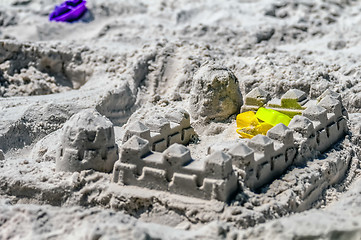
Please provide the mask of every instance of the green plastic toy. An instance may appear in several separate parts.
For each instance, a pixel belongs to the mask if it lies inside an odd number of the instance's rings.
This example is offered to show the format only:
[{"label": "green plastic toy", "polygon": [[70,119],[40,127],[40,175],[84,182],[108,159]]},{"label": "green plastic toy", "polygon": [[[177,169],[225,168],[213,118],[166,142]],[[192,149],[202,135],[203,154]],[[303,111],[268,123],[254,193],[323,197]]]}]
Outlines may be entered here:
[{"label": "green plastic toy", "polygon": [[266,135],[267,131],[277,124],[282,123],[287,126],[292,119],[288,116],[275,110],[260,107],[256,113],[249,111],[238,114],[236,118],[237,128],[236,132],[243,138],[252,138],[257,135],[260,134]]},{"label": "green plastic toy", "polygon": [[273,126],[278,125],[276,124],[282,123],[287,126],[290,123],[291,119],[290,117],[286,115],[275,110],[263,108],[264,107],[260,107],[257,112],[256,115],[257,118]]}]

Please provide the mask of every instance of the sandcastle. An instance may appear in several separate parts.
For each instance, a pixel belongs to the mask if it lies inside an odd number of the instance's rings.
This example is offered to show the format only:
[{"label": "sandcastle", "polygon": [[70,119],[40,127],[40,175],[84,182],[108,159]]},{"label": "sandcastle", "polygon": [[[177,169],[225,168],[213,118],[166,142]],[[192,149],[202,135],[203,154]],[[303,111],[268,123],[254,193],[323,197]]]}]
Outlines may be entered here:
[{"label": "sandcastle", "polygon": [[[271,128],[266,135],[258,135],[250,139],[235,140],[227,143],[229,147],[207,152],[210,154],[202,159],[192,159],[189,149],[185,146],[196,134],[190,123],[190,115],[184,110],[180,111],[173,115],[166,114],[162,117],[154,113],[141,121],[133,121],[126,127],[120,152],[119,159],[117,146],[114,139],[114,131],[111,122],[94,110],[87,110],[73,116],[64,126],[62,145],[57,161],[57,170],[64,171],[77,171],[88,169],[109,172],[113,171],[113,182],[123,185],[132,185],[210,200],[229,201],[241,188],[240,184],[253,190],[270,183],[285,172],[292,165],[301,165],[315,158],[320,152],[324,152],[343,137],[348,132],[347,121],[347,113],[336,93],[328,91],[316,100],[305,99],[305,93],[298,90],[290,90],[279,100],[270,100],[265,91],[257,88],[245,96],[245,104],[241,111],[256,110],[260,107],[268,108],[280,111],[293,117],[288,127],[281,123]],[[281,102],[277,106],[274,102]]]},{"label": "sandcastle", "polygon": [[[233,144],[234,146],[226,150],[213,152],[204,160],[192,160],[186,147],[179,145],[172,145],[161,154],[150,150],[149,133],[141,134],[132,137],[127,143],[123,145],[120,160],[115,164],[113,181],[128,185],[133,185],[207,199],[228,200],[238,189],[230,162],[237,173],[238,180],[251,189],[256,189],[270,182],[281,175],[288,167],[294,164],[301,164],[314,157],[320,152],[324,152],[345,135],[348,130],[346,121],[347,113],[342,104],[339,97],[336,93],[328,91],[317,100],[308,100],[303,92],[296,90],[291,90],[284,95],[280,105],[269,104],[269,98],[264,95],[264,91],[257,88],[245,97],[245,105],[242,110],[257,109],[262,106],[279,110],[290,115],[294,116],[288,127],[283,124],[279,124],[267,131],[267,136],[258,135],[252,139]],[[215,172],[209,171],[211,162],[217,162],[214,166]],[[255,93],[262,94],[258,97]]]},{"label": "sandcastle", "polygon": [[74,115],[65,123],[61,140],[61,147],[57,155],[56,166],[56,171],[69,171],[71,172],[92,169],[104,172],[112,172],[114,163],[118,158],[118,147],[115,140],[113,125],[108,119],[102,116],[95,110],[88,109],[80,112]]}]

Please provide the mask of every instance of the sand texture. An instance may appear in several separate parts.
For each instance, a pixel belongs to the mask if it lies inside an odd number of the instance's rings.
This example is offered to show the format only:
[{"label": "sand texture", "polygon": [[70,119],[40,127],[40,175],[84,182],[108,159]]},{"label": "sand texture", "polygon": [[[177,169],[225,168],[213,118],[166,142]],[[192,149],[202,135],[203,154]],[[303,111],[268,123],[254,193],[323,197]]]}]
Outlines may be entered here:
[{"label": "sand texture", "polygon": [[[361,65],[359,61],[361,57],[361,2],[350,0],[219,1],[209,0],[147,1],[87,0],[88,11],[79,21],[72,23],[49,22],[47,17],[59,0],[0,0],[0,239],[257,239],[361,239]],[[300,107],[312,107],[292,120],[288,128],[279,125],[265,137],[256,137],[251,141],[240,139],[236,131],[236,116],[240,111],[266,101],[273,103],[285,95],[299,98]],[[278,169],[270,175],[262,174],[262,169],[252,175],[252,162],[267,158],[261,153],[277,152],[271,159],[295,159],[283,166],[263,164],[264,168]],[[246,96],[251,92],[265,97],[247,103]],[[248,154],[254,156],[250,166],[242,156]],[[235,163],[237,157],[243,160]]]}]

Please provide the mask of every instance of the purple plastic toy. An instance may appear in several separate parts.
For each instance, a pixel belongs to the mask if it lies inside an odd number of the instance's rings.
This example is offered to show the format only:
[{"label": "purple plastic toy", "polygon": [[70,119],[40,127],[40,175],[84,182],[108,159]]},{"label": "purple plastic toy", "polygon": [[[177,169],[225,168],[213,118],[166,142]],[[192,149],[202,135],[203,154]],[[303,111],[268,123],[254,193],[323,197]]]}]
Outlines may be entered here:
[{"label": "purple plastic toy", "polygon": [[79,19],[87,10],[86,5],[86,1],[84,0],[68,0],[63,3],[62,4],[55,7],[54,11],[50,14],[49,19],[51,21],[71,22]]}]

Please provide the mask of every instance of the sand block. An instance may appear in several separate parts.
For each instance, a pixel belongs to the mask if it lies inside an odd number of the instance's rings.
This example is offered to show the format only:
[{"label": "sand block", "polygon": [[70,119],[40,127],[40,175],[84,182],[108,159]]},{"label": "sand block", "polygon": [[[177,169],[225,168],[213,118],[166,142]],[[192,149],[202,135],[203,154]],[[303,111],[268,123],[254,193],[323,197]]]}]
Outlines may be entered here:
[{"label": "sand block", "polygon": [[285,145],[293,145],[294,137],[293,139],[293,134],[292,130],[283,124],[281,123],[279,123],[268,131],[267,133],[267,137],[274,140],[278,141]]},{"label": "sand block", "polygon": [[125,163],[131,163],[140,161],[141,157],[147,154],[150,150],[149,143],[147,140],[134,135],[122,146],[122,148],[120,160]]},{"label": "sand block", "polygon": [[[203,198],[204,192],[200,191],[198,186],[197,185],[196,175],[191,175],[178,173],[174,173],[172,181],[169,186],[169,188],[170,192],[178,194],[192,196],[196,197]],[[186,186],[188,187],[183,187]]]},{"label": "sand block", "polygon": [[230,154],[232,158],[232,164],[239,168],[244,168],[254,162],[254,151],[245,144],[243,143],[239,143],[228,151],[228,154]]},{"label": "sand block", "polygon": [[114,182],[119,182],[123,184],[133,184],[137,182],[136,177],[137,166],[133,164],[121,163],[119,160],[114,166],[113,174],[113,178],[112,178]]},{"label": "sand block", "polygon": [[219,151],[212,154],[208,157],[205,160],[205,175],[212,178],[220,179],[224,179],[228,177],[232,172],[233,171],[232,166],[232,160],[231,156],[227,154],[220,151]]},{"label": "sand block", "polygon": [[184,146],[180,144],[173,144],[162,153],[163,157],[170,168],[176,169],[188,163],[192,160],[191,155],[189,149]]},{"label": "sand block", "polygon": [[273,142],[269,137],[261,135],[257,135],[249,141],[248,142],[248,147],[252,148],[255,152],[261,152],[266,154],[270,153],[274,151]]},{"label": "sand block", "polygon": [[343,115],[342,112],[342,106],[340,101],[334,98],[329,95],[328,95],[323,98],[322,99],[319,103],[320,106],[324,107],[327,111],[329,113],[334,113],[337,119]]},{"label": "sand block", "polygon": [[312,121],[319,121],[324,127],[327,123],[327,110],[323,107],[319,105],[315,105],[307,108],[303,111],[302,115],[306,117]]},{"label": "sand block", "polygon": [[206,195],[209,195],[206,197],[213,199],[218,199],[221,201],[227,201],[231,199],[237,189],[237,179],[235,175],[231,175],[229,179],[227,181],[223,180],[218,180],[205,178],[203,182],[203,184],[202,188]]},{"label": "sand block", "polygon": [[128,140],[134,135],[147,140],[150,141],[151,136],[150,135],[150,130],[146,125],[139,121],[136,121],[128,127],[124,135],[123,142],[124,143]]},{"label": "sand block", "polygon": [[163,152],[167,147],[167,141],[164,139],[160,139],[162,140],[159,140],[153,143],[152,150],[158,152]]},{"label": "sand block", "polygon": [[308,100],[307,99],[306,93],[300,90],[296,89],[290,89],[283,95],[281,99],[281,103],[282,107],[286,108],[295,109],[303,109],[302,105],[304,105],[304,102]]},{"label": "sand block", "polygon": [[165,174],[166,174],[164,170],[160,169],[157,169],[149,167],[144,167],[143,170],[143,174],[139,177],[138,182],[139,186],[157,190],[161,190],[165,191],[168,190],[168,183],[166,180]]},{"label": "sand block", "polygon": [[305,138],[307,138],[315,134],[314,127],[312,121],[306,117],[297,115],[291,121],[289,125],[289,128],[299,133]]},{"label": "sand block", "polygon": [[258,106],[258,107],[262,106],[267,103],[267,102],[270,98],[270,94],[263,90],[258,87],[256,87],[246,95],[245,100],[245,105]]},{"label": "sand block", "polygon": [[177,143],[181,143],[182,141],[182,137],[181,133],[177,132],[173,134],[168,136],[168,141],[167,146],[171,146],[173,144]]},{"label": "sand block", "polygon": [[326,150],[330,147],[330,143],[328,139],[329,139],[329,135],[326,129],[321,129],[323,130],[317,131],[316,135],[317,149],[318,151],[322,152]]}]

